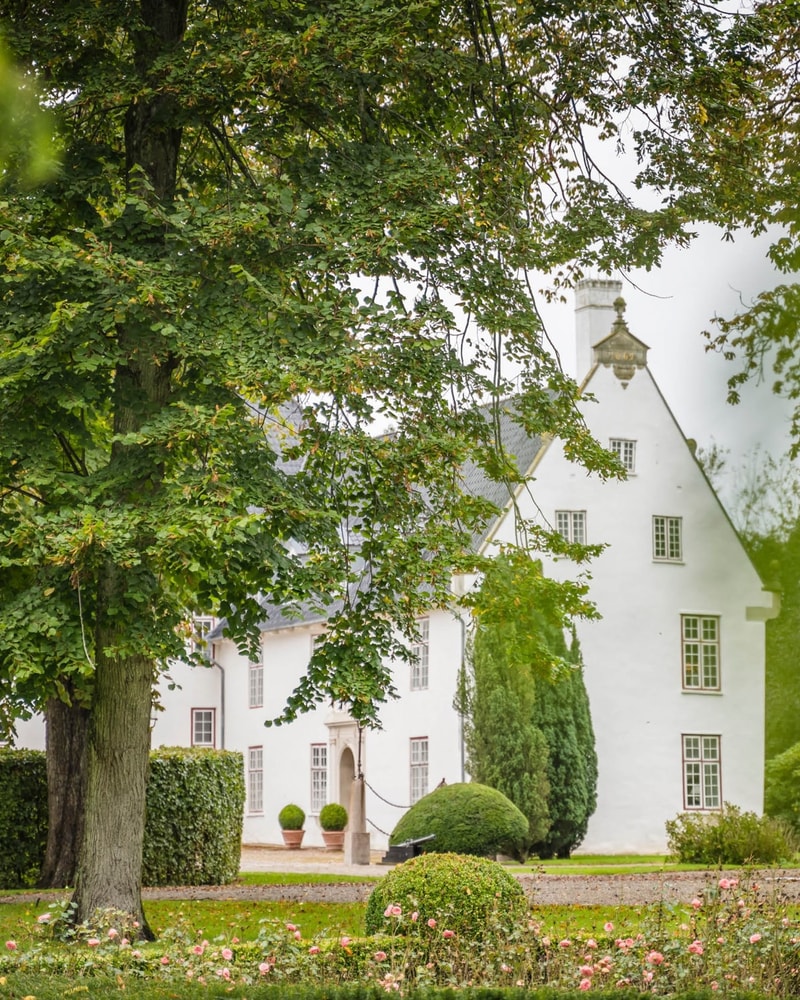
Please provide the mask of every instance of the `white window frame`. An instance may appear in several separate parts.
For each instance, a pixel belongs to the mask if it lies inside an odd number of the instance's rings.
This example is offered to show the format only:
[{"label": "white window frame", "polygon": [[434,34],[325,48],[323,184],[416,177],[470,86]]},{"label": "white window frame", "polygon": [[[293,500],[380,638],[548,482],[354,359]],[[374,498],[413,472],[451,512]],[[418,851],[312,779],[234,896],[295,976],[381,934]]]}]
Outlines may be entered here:
[{"label": "white window frame", "polygon": [[587,533],[586,528],[586,510],[556,510],[555,515],[556,530],[569,542],[577,544],[586,544]]},{"label": "white window frame", "polygon": [[683,558],[682,537],[682,517],[663,515],[654,515],[652,519],[653,549],[653,557],[654,561],[675,562],[681,562]]},{"label": "white window frame", "polygon": [[410,803],[413,804],[428,793],[429,769],[429,741],[427,736],[410,738]]},{"label": "white window frame", "polygon": [[328,800],[328,747],[326,743],[315,743],[310,746],[310,814],[317,815]]},{"label": "white window frame", "polygon": [[427,689],[429,685],[429,658],[430,624],[429,618],[425,617],[418,620],[417,625],[417,637],[411,648],[410,681],[410,689],[414,691]]},{"label": "white window frame", "polygon": [[682,686],[684,691],[695,692],[719,692],[721,688],[721,633],[719,616],[699,614],[681,614]]},{"label": "white window frame", "polygon": [[263,657],[258,661],[251,661],[248,665],[248,702],[249,708],[262,708],[264,703],[264,672]]},{"label": "white window frame", "polygon": [[210,659],[210,652],[206,637],[212,631],[216,624],[216,620],[213,616],[200,615],[191,617],[191,633],[188,644],[189,652],[193,654],[198,653]]},{"label": "white window frame", "polygon": [[611,438],[609,441],[609,450],[613,452],[627,472],[631,473],[635,472],[636,444],[636,440],[620,438]]},{"label": "white window frame", "polygon": [[263,746],[250,746],[248,750],[247,795],[247,809],[250,814],[264,814],[264,763]]},{"label": "white window frame", "polygon": [[716,811],[722,807],[721,750],[721,738],[719,734],[682,734],[682,758],[684,809],[695,811]]},{"label": "white window frame", "polygon": [[215,748],[216,726],[216,710],[212,708],[191,708],[191,746]]}]

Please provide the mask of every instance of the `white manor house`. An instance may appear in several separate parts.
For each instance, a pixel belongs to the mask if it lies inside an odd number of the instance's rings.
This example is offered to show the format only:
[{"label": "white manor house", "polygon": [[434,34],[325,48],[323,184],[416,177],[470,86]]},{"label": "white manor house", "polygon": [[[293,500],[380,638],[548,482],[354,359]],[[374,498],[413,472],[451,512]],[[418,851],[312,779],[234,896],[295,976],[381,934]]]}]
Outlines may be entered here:
[{"label": "white manor house", "polygon": [[[763,805],[765,669],[765,621],[776,613],[775,595],[767,592],[647,366],[648,347],[627,329],[617,280],[582,281],[576,292],[577,368],[594,402],[583,407],[588,426],[598,440],[617,453],[628,472],[627,480],[602,482],[566,459],[559,441],[530,440],[509,420],[507,443],[535,486],[514,498],[524,518],[545,519],[572,540],[608,545],[592,564],[590,594],[602,618],[578,624],[598,757],[598,804],[579,852],[662,852],[666,846],[665,821],[683,810],[715,810],[727,801],[760,813]],[[195,745],[241,751],[246,771],[245,844],[281,843],[277,812],[290,801],[307,811],[305,845],[322,845],[318,811],[329,800],[349,806],[352,781],[360,766],[366,778],[366,813],[372,848],[382,848],[405,808],[439,784],[467,780],[461,718],[452,706],[469,622],[456,613],[437,609],[421,621],[414,663],[395,670],[399,698],[382,709],[383,730],[361,732],[347,713],[323,706],[286,726],[265,728],[264,721],[278,716],[305,667],[325,620],[289,621],[277,608],[265,610],[259,660],[242,657],[216,621],[199,623],[209,636],[209,668],[172,665],[173,689],[164,688],[152,735],[154,745]],[[511,502],[480,542],[486,550],[515,540]],[[40,720],[19,725],[20,745],[44,746]],[[572,562],[545,558],[544,572],[560,579],[577,573]],[[468,582],[455,579],[454,592]]]}]

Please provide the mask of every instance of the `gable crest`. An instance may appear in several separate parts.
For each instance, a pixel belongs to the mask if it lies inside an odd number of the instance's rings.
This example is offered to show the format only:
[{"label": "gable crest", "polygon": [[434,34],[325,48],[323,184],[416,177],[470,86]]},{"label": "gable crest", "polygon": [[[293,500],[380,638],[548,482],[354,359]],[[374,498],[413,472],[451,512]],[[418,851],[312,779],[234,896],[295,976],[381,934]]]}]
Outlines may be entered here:
[{"label": "gable crest", "polygon": [[624,318],[625,300],[618,296],[613,305],[617,315],[609,335],[595,345],[593,349],[594,363],[612,367],[616,376],[625,386],[630,381],[637,369],[646,367],[648,347],[631,333]]}]

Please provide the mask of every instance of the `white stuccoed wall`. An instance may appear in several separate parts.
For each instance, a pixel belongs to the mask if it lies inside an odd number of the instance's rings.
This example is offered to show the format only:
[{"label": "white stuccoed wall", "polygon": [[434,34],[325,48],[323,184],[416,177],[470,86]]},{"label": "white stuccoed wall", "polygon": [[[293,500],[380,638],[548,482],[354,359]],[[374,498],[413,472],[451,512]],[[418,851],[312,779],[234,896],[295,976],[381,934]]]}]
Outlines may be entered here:
[{"label": "white stuccoed wall", "polygon": [[[605,483],[567,462],[557,441],[550,446],[535,468],[534,496],[543,513],[554,521],[556,509],[586,510],[588,542],[608,542],[608,548],[591,566],[591,596],[603,618],[599,621],[582,623],[579,630],[599,761],[598,807],[581,850],[585,852],[662,851],[666,843],[664,821],[683,810],[681,733],[721,734],[722,799],[761,812],[763,791],[764,695],[764,623],[747,621],[747,607],[772,604],[647,369],[638,369],[626,388],[610,367],[600,366],[585,385],[599,402],[583,404],[592,433],[606,446],[611,437],[636,440],[636,471],[627,481]],[[680,613],[706,613],[720,616],[722,690],[718,695],[682,692]],[[652,561],[652,515],[683,517],[683,564]],[[576,576],[569,562],[546,561],[546,571],[561,578]],[[497,539],[511,540],[511,525],[505,522]],[[537,517],[528,500],[527,516]]]}]

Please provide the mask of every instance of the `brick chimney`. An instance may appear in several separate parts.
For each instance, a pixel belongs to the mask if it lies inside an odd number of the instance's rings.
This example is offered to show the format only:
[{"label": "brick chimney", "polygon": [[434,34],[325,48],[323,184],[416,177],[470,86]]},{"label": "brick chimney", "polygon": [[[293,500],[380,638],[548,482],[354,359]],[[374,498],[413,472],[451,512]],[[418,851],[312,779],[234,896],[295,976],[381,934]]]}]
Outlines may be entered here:
[{"label": "brick chimney", "polygon": [[617,280],[588,278],[577,282],[575,289],[576,359],[576,379],[579,383],[588,375],[593,363],[592,347],[610,333],[616,316],[614,305],[615,300],[622,295],[622,282]]}]

